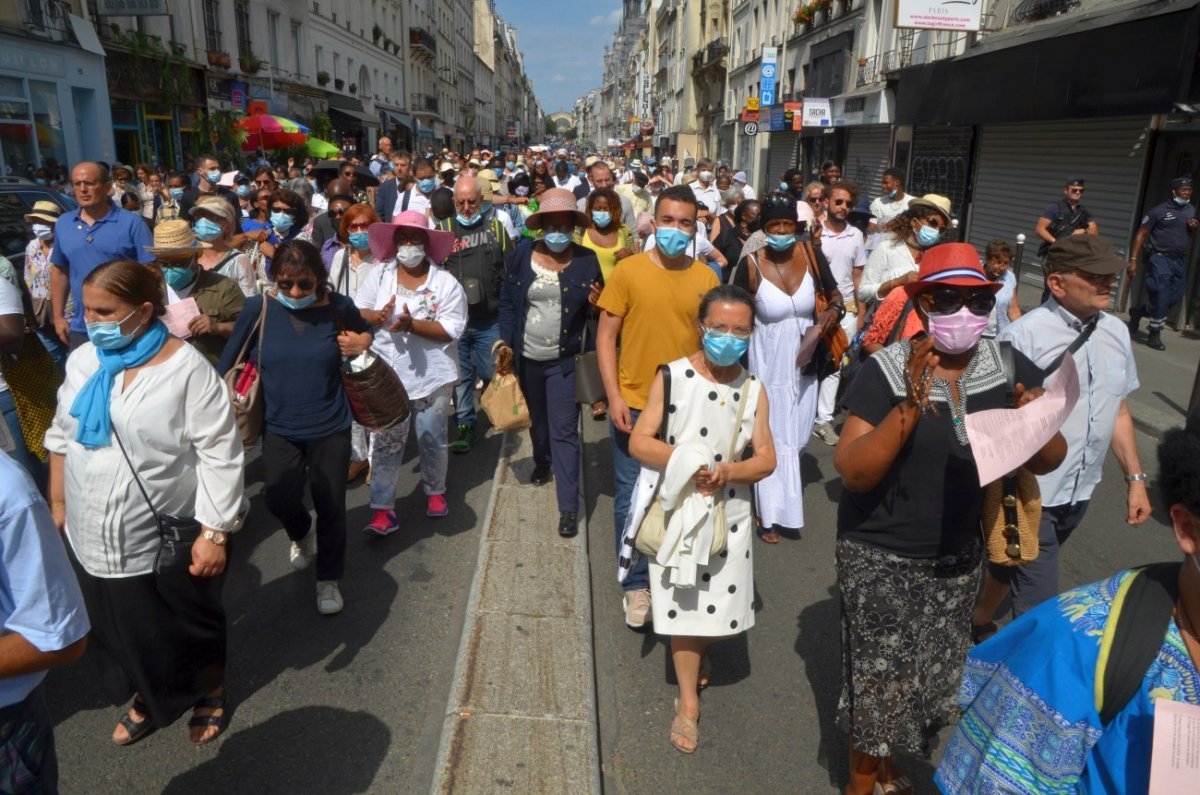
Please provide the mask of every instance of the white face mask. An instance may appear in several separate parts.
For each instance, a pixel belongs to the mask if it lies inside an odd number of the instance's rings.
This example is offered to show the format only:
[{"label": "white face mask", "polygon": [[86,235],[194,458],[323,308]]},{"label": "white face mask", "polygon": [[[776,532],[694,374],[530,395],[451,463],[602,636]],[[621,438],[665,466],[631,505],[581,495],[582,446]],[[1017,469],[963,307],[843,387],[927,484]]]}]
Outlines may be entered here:
[{"label": "white face mask", "polygon": [[52,239],[54,235],[54,228],[48,225],[35,223],[31,225],[32,227],[32,231],[39,240],[48,241]]},{"label": "white face mask", "polygon": [[411,270],[420,266],[425,261],[425,247],[418,245],[408,245],[404,246],[399,246],[396,251],[396,260],[404,267]]}]

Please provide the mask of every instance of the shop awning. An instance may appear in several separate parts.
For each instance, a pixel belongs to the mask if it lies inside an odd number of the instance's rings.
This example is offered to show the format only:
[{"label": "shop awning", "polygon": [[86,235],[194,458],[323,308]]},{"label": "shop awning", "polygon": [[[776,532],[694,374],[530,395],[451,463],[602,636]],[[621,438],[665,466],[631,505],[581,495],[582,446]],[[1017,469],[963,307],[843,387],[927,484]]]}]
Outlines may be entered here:
[{"label": "shop awning", "polygon": [[411,130],[414,129],[414,125],[412,117],[409,114],[387,110],[386,112],[389,118],[398,125],[405,127]]},{"label": "shop awning", "polygon": [[1194,65],[1200,33],[1200,0],[1168,0],[1157,3],[1119,3],[1013,28],[988,36],[961,56],[903,70],[899,76],[896,107],[898,124],[955,125],[1170,113],[1175,102],[1187,101],[1192,90]]},{"label": "shop awning", "polygon": [[339,114],[345,117],[355,120],[365,126],[380,127],[380,122],[375,115],[365,112],[361,101],[356,98],[335,94],[330,94],[329,99],[330,114]]},{"label": "shop awning", "polygon": [[374,115],[361,111],[339,109],[330,107],[330,115],[340,115],[354,120],[365,126],[376,127],[380,127],[380,122]]}]

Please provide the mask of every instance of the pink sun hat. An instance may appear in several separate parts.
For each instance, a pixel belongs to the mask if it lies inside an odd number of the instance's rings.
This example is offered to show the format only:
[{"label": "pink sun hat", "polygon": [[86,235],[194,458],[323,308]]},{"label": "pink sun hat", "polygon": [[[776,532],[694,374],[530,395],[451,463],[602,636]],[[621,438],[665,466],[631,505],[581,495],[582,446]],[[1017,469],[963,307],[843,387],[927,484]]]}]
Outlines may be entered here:
[{"label": "pink sun hat", "polygon": [[409,210],[397,214],[390,223],[375,223],[368,228],[369,246],[373,255],[380,261],[392,259],[396,255],[397,246],[395,239],[397,229],[414,229],[422,231],[427,239],[425,248],[428,258],[439,266],[451,252],[455,241],[453,233],[434,229],[429,224],[428,218],[421,212]]}]

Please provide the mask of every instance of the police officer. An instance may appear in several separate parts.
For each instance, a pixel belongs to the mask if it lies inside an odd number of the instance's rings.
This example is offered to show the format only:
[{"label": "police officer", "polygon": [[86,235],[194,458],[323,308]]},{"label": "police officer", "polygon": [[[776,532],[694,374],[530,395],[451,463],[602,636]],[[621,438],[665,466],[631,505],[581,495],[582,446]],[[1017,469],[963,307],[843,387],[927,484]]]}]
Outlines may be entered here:
[{"label": "police officer", "polygon": [[1132,247],[1128,276],[1133,279],[1142,247],[1149,240],[1145,286],[1146,304],[1130,307],[1129,331],[1136,340],[1141,317],[1149,317],[1146,345],[1157,350],[1166,350],[1161,338],[1161,331],[1170,308],[1182,298],[1185,287],[1187,258],[1190,247],[1190,236],[1200,225],[1195,208],[1191,203],[1194,190],[1193,181],[1190,177],[1179,177],[1171,181],[1172,198],[1151,209],[1143,219]]}]

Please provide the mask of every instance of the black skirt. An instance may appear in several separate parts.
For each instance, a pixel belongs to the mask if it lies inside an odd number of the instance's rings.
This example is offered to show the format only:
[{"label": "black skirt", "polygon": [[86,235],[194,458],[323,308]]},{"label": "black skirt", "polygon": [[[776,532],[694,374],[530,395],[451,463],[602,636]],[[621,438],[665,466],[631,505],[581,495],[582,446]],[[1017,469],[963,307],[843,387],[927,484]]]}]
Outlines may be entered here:
[{"label": "black skirt", "polygon": [[136,693],[147,706],[151,718],[159,728],[171,724],[206,695],[224,684],[227,648],[226,622],[222,599],[225,575],[203,579],[185,573],[165,575],[149,574],[116,578],[98,577],[86,572],[72,551],[71,556],[92,627],[89,637],[89,655],[98,667],[98,679],[106,695],[116,704],[124,704]]}]

